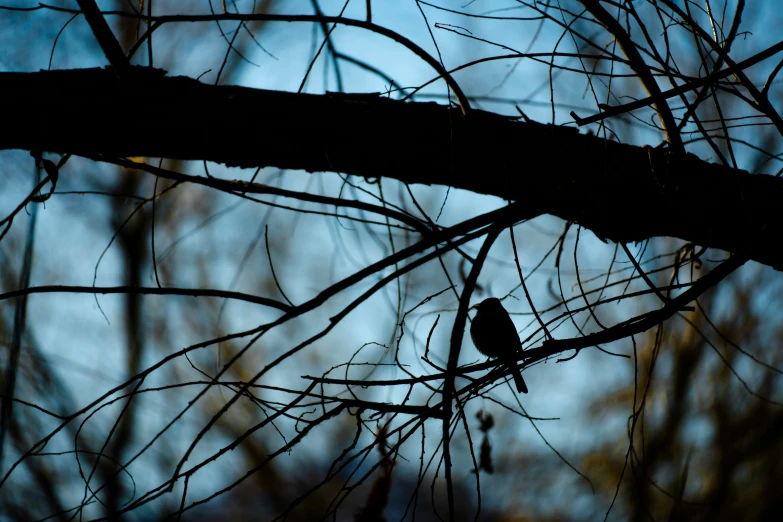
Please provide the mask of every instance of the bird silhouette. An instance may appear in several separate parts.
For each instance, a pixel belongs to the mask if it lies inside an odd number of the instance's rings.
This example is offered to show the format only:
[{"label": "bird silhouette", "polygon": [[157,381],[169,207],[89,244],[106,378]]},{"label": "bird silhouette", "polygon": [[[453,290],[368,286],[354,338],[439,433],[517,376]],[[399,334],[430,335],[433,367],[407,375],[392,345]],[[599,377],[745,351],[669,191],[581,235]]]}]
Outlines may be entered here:
[{"label": "bird silhouette", "polygon": [[[489,357],[502,358],[510,358],[522,351],[521,343],[514,324],[509,315],[497,298],[488,298],[478,305],[477,313],[471,324],[470,333],[474,344],[481,353]],[[523,393],[528,393],[528,389],[518,367],[514,363],[512,375],[518,392]]]}]

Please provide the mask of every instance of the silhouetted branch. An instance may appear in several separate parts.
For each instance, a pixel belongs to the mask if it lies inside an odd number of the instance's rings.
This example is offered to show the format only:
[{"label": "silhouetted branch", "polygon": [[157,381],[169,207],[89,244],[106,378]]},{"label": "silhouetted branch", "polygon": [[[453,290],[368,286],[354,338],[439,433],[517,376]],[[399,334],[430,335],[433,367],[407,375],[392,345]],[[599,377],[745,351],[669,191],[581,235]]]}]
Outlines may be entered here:
[{"label": "silhouetted branch", "polygon": [[[705,162],[690,154],[678,155],[665,150],[619,144],[567,128],[520,121],[474,109],[468,117],[433,103],[406,103],[374,95],[314,95],[206,85],[185,77],[165,78],[162,71],[133,68],[138,76],[134,82],[119,82],[110,71],[96,69],[29,73],[0,73],[0,95],[16,100],[0,133],[0,148],[40,149],[95,158],[140,156],[206,160],[244,167],[272,166],[280,168],[339,172],[368,177],[387,177],[413,184],[439,184],[509,199],[538,208],[538,214],[550,214],[581,224],[603,239],[626,243],[662,236],[676,237],[700,245],[736,252],[743,246],[747,234],[765,227],[765,236],[772,239],[783,233],[783,216],[774,209],[783,198],[783,180]],[[778,269],[783,268],[783,256],[772,241],[758,241],[749,253],[751,259]],[[118,120],[106,116],[128,110],[129,99],[149,112],[149,118]],[[246,190],[240,185],[232,184],[234,190]],[[231,184],[213,179],[212,184]]]}]

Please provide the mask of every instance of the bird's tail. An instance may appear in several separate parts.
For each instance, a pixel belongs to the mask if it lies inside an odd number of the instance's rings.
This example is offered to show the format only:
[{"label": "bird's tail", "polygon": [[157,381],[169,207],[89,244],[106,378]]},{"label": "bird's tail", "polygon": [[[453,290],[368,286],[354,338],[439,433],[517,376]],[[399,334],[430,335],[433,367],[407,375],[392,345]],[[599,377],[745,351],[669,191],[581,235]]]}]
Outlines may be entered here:
[{"label": "bird's tail", "polygon": [[524,380],[518,367],[515,367],[512,374],[518,393],[528,393],[528,389]]}]

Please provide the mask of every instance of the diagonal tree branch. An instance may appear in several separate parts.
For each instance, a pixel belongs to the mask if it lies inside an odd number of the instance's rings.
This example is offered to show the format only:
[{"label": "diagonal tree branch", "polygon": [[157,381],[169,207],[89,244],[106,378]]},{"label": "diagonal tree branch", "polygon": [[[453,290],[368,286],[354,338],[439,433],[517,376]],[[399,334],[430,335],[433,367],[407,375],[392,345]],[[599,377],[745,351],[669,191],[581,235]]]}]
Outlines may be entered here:
[{"label": "diagonal tree branch", "polygon": [[629,61],[631,67],[637,75],[648,95],[661,100],[654,103],[655,108],[663,127],[667,140],[672,148],[679,152],[684,151],[684,146],[673,114],[665,99],[661,98],[661,90],[652,72],[645,62],[630,36],[623,28],[621,24],[596,0],[579,0],[596,19],[601,24],[614,36]]},{"label": "diagonal tree branch", "polygon": [[[109,70],[93,69],[28,73],[0,73],[0,95],[5,102],[5,123],[0,130],[0,149],[19,149],[119,157],[141,156],[213,161],[239,167],[266,166],[310,171],[330,171],[370,177],[383,176],[414,184],[439,184],[530,204],[544,212],[582,225],[603,239],[626,243],[664,235],[735,253],[744,247],[748,235],[762,229],[768,241],[755,241],[747,255],[755,261],[783,270],[783,255],[773,242],[783,233],[783,217],[776,208],[783,199],[783,179],[753,174],[704,161],[693,155],[621,144],[580,133],[574,129],[521,121],[477,110],[464,118],[458,110],[431,103],[406,103],[370,94],[309,95],[226,86],[209,86],[185,77],[164,77],[164,71],[134,67],[131,81],[121,81]],[[135,118],[141,108],[148,117]]]},{"label": "diagonal tree branch", "polygon": [[76,0],[85,17],[95,37],[117,76],[122,78],[126,77],[130,69],[130,64],[119,43],[94,0]]}]

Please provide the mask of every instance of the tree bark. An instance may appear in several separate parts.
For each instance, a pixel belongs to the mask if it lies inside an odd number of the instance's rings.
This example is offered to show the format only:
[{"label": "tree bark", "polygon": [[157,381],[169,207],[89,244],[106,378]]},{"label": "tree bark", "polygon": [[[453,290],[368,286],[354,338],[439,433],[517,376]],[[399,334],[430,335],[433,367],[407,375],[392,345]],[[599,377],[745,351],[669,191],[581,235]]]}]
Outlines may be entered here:
[{"label": "tree bark", "polygon": [[372,94],[302,94],[226,86],[210,86],[186,77],[165,77],[165,71],[133,67],[131,77],[120,80],[110,69],[90,69],[27,73],[0,73],[0,98],[5,118],[0,133],[0,149],[20,149],[93,156],[123,157],[140,156],[212,161],[239,167],[266,167],[338,172],[370,178],[387,177],[413,184],[444,185],[530,204],[546,213],[578,223],[605,240],[630,243],[664,235],[731,252],[745,251],[751,259],[782,270],[783,255],[773,243],[783,230],[783,214],[776,208],[783,200],[783,180],[769,175],[757,175],[706,162],[691,154],[678,155],[665,150],[631,146],[580,133],[576,129],[522,121],[474,109],[464,118],[458,110],[433,103],[407,103]]}]

